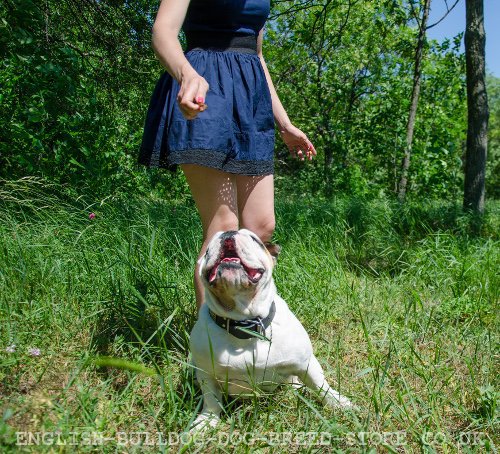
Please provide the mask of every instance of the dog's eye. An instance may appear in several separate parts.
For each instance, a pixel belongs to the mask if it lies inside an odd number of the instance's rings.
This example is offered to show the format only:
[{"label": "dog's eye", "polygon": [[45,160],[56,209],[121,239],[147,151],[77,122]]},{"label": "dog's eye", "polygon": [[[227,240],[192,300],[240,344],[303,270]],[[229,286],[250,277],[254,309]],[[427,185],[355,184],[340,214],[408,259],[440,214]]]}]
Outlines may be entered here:
[{"label": "dog's eye", "polygon": [[259,246],[263,249],[265,249],[265,247],[263,243],[257,238],[253,236],[251,236],[252,240],[258,244],[259,244]]}]

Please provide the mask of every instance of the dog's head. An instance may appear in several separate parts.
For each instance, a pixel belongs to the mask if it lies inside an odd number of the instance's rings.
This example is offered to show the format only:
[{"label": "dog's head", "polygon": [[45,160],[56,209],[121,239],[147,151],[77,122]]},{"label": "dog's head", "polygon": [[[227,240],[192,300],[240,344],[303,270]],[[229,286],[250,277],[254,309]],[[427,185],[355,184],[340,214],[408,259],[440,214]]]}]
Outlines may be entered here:
[{"label": "dog's head", "polygon": [[199,261],[200,276],[206,289],[205,298],[211,309],[218,313],[223,309],[226,316],[234,315],[238,317],[253,315],[259,308],[272,303],[268,300],[273,298],[274,286],[272,279],[272,272],[280,248],[273,244],[264,244],[257,235],[245,228],[238,231],[217,232],[211,240],[204,256]]}]

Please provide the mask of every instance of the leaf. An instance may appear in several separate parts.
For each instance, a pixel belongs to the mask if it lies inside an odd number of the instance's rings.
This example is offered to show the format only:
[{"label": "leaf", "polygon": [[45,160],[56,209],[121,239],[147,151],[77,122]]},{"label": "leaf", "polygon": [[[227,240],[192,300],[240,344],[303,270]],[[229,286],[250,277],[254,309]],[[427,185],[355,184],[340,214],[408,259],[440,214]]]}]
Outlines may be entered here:
[{"label": "leaf", "polygon": [[156,371],[141,364],[127,360],[119,358],[106,356],[99,356],[92,359],[92,361],[96,366],[103,367],[112,367],[131,371],[144,374],[148,376],[154,376],[158,375]]},{"label": "leaf", "polygon": [[365,375],[366,375],[374,370],[372,367],[368,367],[363,369],[362,370],[355,374],[355,377],[359,378]]},{"label": "leaf", "polygon": [[84,166],[77,161],[73,158],[70,158],[70,163],[74,164],[74,165],[78,166],[83,169],[85,169],[85,166]]}]

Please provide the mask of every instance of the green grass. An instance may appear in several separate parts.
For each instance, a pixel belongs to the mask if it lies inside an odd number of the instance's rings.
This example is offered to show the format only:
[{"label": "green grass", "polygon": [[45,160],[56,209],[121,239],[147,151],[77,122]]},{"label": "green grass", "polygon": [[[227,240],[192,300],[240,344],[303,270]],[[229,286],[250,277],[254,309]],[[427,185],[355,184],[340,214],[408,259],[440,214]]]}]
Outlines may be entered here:
[{"label": "green grass", "polygon": [[[285,387],[272,395],[246,401],[228,401],[222,423],[212,435],[224,441],[224,434],[250,432],[254,434],[293,433],[298,443],[302,432],[328,433],[330,446],[295,444],[285,448],[291,452],[360,451],[417,452],[485,452],[498,444],[498,333],[500,204],[490,203],[490,211],[479,227],[461,213],[459,206],[438,202],[416,203],[401,207],[386,200],[363,201],[344,197],[329,201],[293,198],[277,193],[277,240],[283,248],[274,276],[280,293],[305,326],[332,385],[362,407],[357,415],[322,409],[306,391]],[[70,199],[36,180],[27,179],[0,185],[0,417],[0,448],[4,451],[110,452],[135,450],[120,445],[120,432],[182,433],[200,410],[200,395],[188,363],[188,337],[196,317],[191,273],[201,241],[200,226],[192,201],[123,198],[92,202]],[[79,446],[16,446],[16,432],[61,432],[61,440],[76,441]],[[257,440],[252,446],[238,444],[236,452],[283,452],[285,447]],[[207,441],[207,446],[192,448],[233,453],[234,448]],[[460,433],[476,433],[476,445],[458,446]],[[111,438],[99,446],[89,445],[89,432]],[[137,452],[159,452],[158,446],[142,447]],[[41,349],[40,357],[27,353],[33,347]],[[4,350],[13,343],[17,346],[13,354]],[[387,443],[381,445],[380,434],[385,434]]]}]

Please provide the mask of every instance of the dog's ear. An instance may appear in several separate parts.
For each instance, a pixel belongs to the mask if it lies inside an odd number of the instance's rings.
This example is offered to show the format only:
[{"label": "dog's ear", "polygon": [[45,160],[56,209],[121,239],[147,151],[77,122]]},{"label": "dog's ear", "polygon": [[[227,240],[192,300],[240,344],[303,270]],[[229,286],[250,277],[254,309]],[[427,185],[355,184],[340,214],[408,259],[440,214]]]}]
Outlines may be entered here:
[{"label": "dog's ear", "polygon": [[281,251],[281,246],[277,245],[279,244],[268,242],[263,243],[270,254],[273,258],[273,260],[276,264],[277,258],[278,256]]}]

